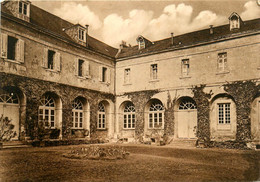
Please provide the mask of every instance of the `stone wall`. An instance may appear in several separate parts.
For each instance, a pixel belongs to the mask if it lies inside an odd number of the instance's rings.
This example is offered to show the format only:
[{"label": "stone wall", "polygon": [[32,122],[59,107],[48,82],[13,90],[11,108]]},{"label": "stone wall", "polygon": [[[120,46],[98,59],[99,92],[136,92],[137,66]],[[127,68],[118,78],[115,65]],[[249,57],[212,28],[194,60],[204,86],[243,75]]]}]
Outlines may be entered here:
[{"label": "stone wall", "polygon": [[62,84],[45,81],[43,81],[36,79],[23,77],[4,73],[0,73],[0,88],[11,87],[20,89],[26,98],[26,121],[20,121],[26,126],[22,126],[26,131],[26,136],[31,136],[29,137],[34,138],[34,129],[37,124],[38,120],[38,109],[40,104],[40,100],[43,94],[47,92],[51,92],[56,94],[60,97],[62,104],[62,137],[68,138],[71,133],[70,129],[72,125],[72,103],[75,98],[79,96],[86,98],[90,105],[90,135],[94,134],[98,136],[100,134],[102,138],[107,138],[108,131],[102,132],[97,131],[97,119],[98,103],[103,100],[109,100],[114,102],[114,96],[111,94],[85,89],[70,86]]}]

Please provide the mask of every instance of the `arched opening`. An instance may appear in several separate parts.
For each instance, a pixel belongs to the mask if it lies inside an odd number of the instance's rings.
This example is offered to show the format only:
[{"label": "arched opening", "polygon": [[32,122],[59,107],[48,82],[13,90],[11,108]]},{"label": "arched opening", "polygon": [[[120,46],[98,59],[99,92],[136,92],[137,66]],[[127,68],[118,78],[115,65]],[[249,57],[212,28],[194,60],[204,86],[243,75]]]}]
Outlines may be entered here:
[{"label": "arched opening", "polygon": [[132,102],[128,102],[125,104],[124,111],[124,117],[123,124],[124,122],[123,127],[125,129],[135,129],[135,107]]},{"label": "arched opening", "polygon": [[190,97],[183,97],[179,99],[177,103],[177,113],[176,117],[177,123],[177,137],[180,138],[187,139],[191,139],[196,138],[197,120],[197,105],[195,101]]},{"label": "arched opening", "polygon": [[255,141],[260,141],[260,94],[258,94],[254,100],[251,105],[251,132],[252,140]]},{"label": "arched opening", "polygon": [[[47,92],[42,96],[38,112],[39,114],[38,118],[39,122],[43,122],[45,127],[51,129],[57,129],[61,130],[62,126],[62,105],[60,97],[56,94],[52,92]],[[61,131],[60,131],[59,134],[61,138]]]},{"label": "arched opening", "polygon": [[148,129],[164,129],[164,107],[161,101],[157,99],[152,99],[147,103],[145,108],[145,112],[148,113],[147,123],[148,125]]},{"label": "arched opening", "polygon": [[98,106],[98,119],[97,128],[100,129],[106,129],[106,111],[105,104],[102,102],[100,102]]},{"label": "arched opening", "polygon": [[119,133],[120,131],[119,137],[125,141],[133,141],[135,136],[135,132],[136,120],[135,108],[134,104],[130,101],[125,101],[120,105],[119,110]]},{"label": "arched opening", "polygon": [[218,94],[212,99],[210,107],[210,135],[212,140],[222,141],[231,140],[235,140],[236,136],[236,109],[236,105],[233,99],[230,95],[224,94]]},{"label": "arched opening", "polygon": [[11,124],[15,127],[11,130],[16,133],[15,134],[11,139],[12,140],[18,140],[19,136],[20,118],[20,100],[18,95],[17,90],[13,89],[1,89],[0,92],[0,117],[6,118],[7,116],[8,120],[11,120]]},{"label": "arched opening", "polygon": [[85,98],[81,97],[77,97],[77,98],[73,100],[72,107],[72,134],[76,136],[78,138],[82,138],[88,136],[89,136],[89,131],[90,127],[89,120],[89,104]]}]

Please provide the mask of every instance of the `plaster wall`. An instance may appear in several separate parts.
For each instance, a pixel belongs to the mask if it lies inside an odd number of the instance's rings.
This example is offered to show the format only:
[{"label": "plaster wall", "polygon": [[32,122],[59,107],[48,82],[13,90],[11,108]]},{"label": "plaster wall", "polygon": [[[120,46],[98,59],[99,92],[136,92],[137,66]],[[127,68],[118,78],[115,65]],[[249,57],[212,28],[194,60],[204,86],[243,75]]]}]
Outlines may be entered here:
[{"label": "plaster wall", "polygon": [[[258,55],[260,47],[259,41],[260,39],[260,35],[253,35],[246,37],[219,42],[207,45],[199,46],[191,48],[146,56],[124,60],[118,60],[116,64],[116,93],[121,94],[127,92],[132,92],[136,91],[158,89],[163,90],[192,87],[192,85],[207,84],[207,85],[214,84],[224,83],[227,81],[234,81],[260,78],[260,59]],[[223,72],[219,72],[217,69],[218,54],[223,52],[227,52],[227,69]],[[189,59],[190,67],[188,76],[182,76],[181,61],[184,59]],[[154,80],[150,79],[150,64],[158,64],[158,79]],[[124,71],[127,67],[131,69],[131,80],[130,84],[124,84]]]}]

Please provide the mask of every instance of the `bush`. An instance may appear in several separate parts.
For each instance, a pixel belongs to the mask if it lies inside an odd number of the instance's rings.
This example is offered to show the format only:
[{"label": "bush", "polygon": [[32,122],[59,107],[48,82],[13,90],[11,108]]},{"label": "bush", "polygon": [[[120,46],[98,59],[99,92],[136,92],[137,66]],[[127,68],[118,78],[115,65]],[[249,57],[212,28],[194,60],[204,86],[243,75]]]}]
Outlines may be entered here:
[{"label": "bush", "polygon": [[0,141],[9,141],[17,135],[17,134],[14,130],[13,132],[14,126],[12,123],[11,125],[11,119],[7,118],[9,117],[3,117],[5,116],[1,115],[0,120]]},{"label": "bush", "polygon": [[83,147],[79,149],[71,150],[70,153],[62,155],[65,156],[63,157],[78,159],[84,159],[103,160],[109,160],[124,159],[131,153],[124,151],[126,150],[122,147],[118,146],[98,146],[94,145],[96,146]]}]

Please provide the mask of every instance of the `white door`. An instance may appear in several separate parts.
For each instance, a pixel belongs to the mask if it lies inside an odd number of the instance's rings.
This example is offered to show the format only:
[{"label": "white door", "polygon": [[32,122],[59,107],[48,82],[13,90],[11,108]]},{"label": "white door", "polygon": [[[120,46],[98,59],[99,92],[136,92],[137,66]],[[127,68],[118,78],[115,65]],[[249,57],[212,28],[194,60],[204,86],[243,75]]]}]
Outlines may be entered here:
[{"label": "white door", "polygon": [[185,98],[183,98],[181,102],[180,102],[177,119],[178,119],[178,133],[178,138],[189,139],[197,138],[196,137],[197,118],[197,109],[195,101],[191,98],[187,97]]},{"label": "white door", "polygon": [[178,138],[182,138],[189,139],[196,138],[196,134],[197,118],[197,111],[195,110],[185,110],[183,111],[179,111],[178,114]]},{"label": "white door", "polygon": [[4,94],[0,95],[0,116],[8,117],[9,120],[11,120],[11,124],[15,125],[12,131],[14,131],[16,132],[16,136],[10,140],[18,140],[19,134],[19,106],[18,99],[16,96],[7,94]]}]

